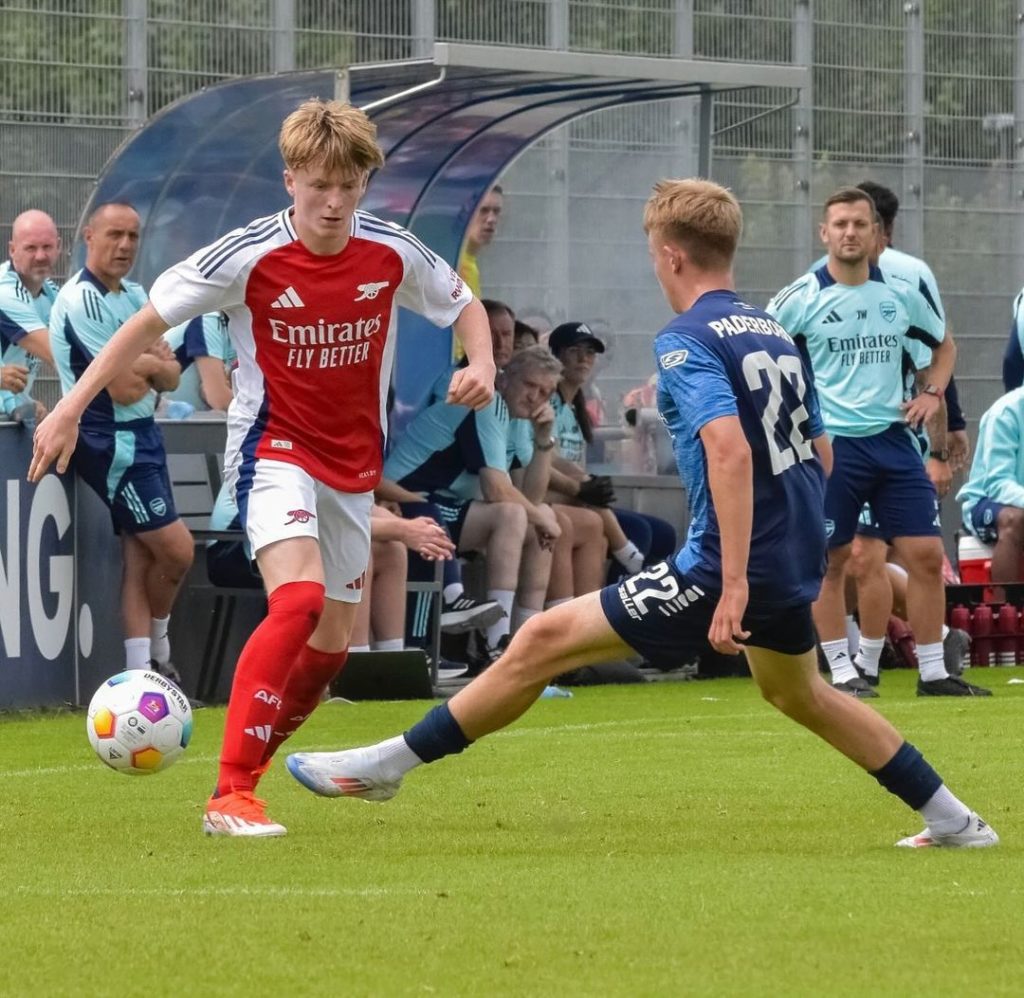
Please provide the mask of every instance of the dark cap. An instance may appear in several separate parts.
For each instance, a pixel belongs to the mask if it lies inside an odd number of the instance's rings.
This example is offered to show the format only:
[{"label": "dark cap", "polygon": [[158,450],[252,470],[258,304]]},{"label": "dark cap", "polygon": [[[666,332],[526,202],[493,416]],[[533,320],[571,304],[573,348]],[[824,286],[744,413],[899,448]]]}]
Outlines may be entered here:
[{"label": "dark cap", "polygon": [[605,346],[601,339],[596,336],[584,322],[568,322],[559,325],[550,333],[547,343],[549,350],[556,355],[567,348],[581,344],[591,345],[597,353],[605,353]]}]

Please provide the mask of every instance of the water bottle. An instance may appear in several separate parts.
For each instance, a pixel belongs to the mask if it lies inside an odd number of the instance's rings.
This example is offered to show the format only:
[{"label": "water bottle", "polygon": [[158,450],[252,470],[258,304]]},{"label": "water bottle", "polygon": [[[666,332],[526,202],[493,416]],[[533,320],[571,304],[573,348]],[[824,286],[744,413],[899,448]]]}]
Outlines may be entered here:
[{"label": "water bottle", "polygon": [[574,695],[571,691],[554,685],[549,685],[540,693],[540,699],[563,698],[570,698]]},{"label": "water bottle", "polygon": [[971,658],[972,666],[986,667],[990,666],[992,658],[992,645],[993,615],[991,607],[986,604],[982,604],[975,608],[972,618],[972,635]]},{"label": "water bottle", "polygon": [[166,406],[165,414],[167,419],[182,420],[189,418],[195,412],[195,408],[189,402],[182,400],[170,400]]},{"label": "water bottle", "polygon": [[996,621],[995,658],[997,666],[1004,667],[1016,666],[1018,627],[1018,613],[1015,607],[1008,602],[1000,607]]},{"label": "water bottle", "polygon": [[916,642],[912,630],[906,622],[895,616],[891,616],[888,623],[887,635],[896,655],[896,659],[902,667],[914,669],[918,669],[918,662],[916,650]]}]

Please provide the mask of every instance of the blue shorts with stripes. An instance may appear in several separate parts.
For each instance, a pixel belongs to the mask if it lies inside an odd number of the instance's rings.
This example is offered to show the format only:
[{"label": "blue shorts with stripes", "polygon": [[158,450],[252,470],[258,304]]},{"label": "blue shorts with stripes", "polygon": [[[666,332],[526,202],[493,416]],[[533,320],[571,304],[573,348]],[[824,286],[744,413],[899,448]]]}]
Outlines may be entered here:
[{"label": "blue shorts with stripes", "polygon": [[826,484],[825,503],[826,531],[829,549],[843,546],[851,542],[858,527],[865,502],[870,505],[871,517],[862,530],[865,534],[889,540],[905,536],[939,536],[938,496],[922,462],[920,446],[904,425],[894,424],[889,429],[868,437],[834,437],[832,442],[834,458],[833,471]]},{"label": "blue shorts with stripes", "polygon": [[115,533],[137,534],[165,527],[178,519],[169,477],[165,452],[159,430],[150,418],[117,425],[116,430],[81,425],[74,459],[75,470],[109,508]]},{"label": "blue shorts with stripes", "polygon": [[[669,560],[661,562],[601,591],[601,605],[610,625],[623,641],[653,665],[668,669],[680,666],[709,648],[708,633],[720,595],[695,583]],[[808,652],[815,644],[815,633],[809,603],[786,607],[750,601],[743,618],[743,628],[751,633],[744,644],[794,656]]]},{"label": "blue shorts with stripes", "polygon": [[440,516],[440,523],[445,527],[457,548],[460,542],[461,532],[472,500],[461,499],[432,492],[428,497],[428,502],[435,505]]}]

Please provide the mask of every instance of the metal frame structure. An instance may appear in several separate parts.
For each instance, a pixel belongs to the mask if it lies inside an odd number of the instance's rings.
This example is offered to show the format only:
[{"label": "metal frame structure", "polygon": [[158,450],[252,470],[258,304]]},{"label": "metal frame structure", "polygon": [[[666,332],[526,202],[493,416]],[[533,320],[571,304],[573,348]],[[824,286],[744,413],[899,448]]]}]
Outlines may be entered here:
[{"label": "metal frame structure", "polygon": [[[468,44],[435,43],[432,58],[353,66],[339,72],[293,73],[228,82],[186,97],[160,112],[122,146],[102,173],[86,213],[96,204],[118,198],[133,202],[145,220],[137,278],[147,283],[171,263],[232,228],[285,205],[276,140],[280,121],[302,98],[340,96],[366,109],[375,123],[389,165],[372,179],[364,204],[365,209],[406,226],[446,260],[457,260],[468,222],[478,202],[512,160],[547,133],[572,120],[611,107],[684,97],[699,99],[699,173],[710,174],[714,94],[752,87],[805,88],[810,77],[807,67],[627,56]],[[414,411],[426,393],[425,370],[441,370],[451,354],[444,337],[419,337],[419,317],[402,315],[400,337],[416,336],[420,344],[410,365],[400,349],[395,385],[399,412]]]}]

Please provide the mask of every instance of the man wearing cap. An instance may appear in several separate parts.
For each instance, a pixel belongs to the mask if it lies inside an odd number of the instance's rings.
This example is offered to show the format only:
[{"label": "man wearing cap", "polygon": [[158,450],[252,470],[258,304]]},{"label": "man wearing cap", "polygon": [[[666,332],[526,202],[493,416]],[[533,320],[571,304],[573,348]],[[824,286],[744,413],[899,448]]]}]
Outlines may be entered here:
[{"label": "man wearing cap", "polygon": [[[555,436],[558,446],[551,477],[552,502],[575,502],[598,508],[610,554],[621,567],[631,573],[639,572],[645,562],[670,556],[676,546],[675,530],[665,520],[625,510],[611,510],[615,498],[610,479],[606,476],[592,476],[586,472],[586,447],[593,439],[593,425],[585,403],[584,387],[591,377],[597,354],[605,351],[604,344],[584,322],[574,321],[560,324],[550,334],[547,346],[563,365],[562,377],[551,401],[555,414]],[[584,525],[574,523],[578,534]]]}]

